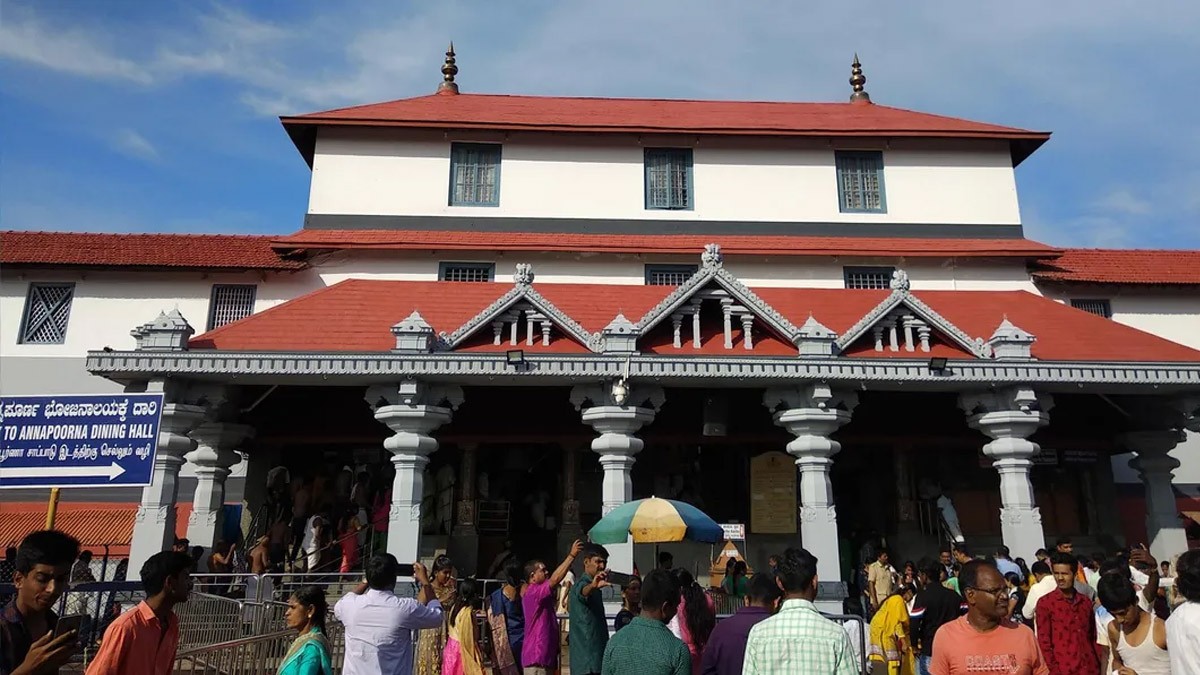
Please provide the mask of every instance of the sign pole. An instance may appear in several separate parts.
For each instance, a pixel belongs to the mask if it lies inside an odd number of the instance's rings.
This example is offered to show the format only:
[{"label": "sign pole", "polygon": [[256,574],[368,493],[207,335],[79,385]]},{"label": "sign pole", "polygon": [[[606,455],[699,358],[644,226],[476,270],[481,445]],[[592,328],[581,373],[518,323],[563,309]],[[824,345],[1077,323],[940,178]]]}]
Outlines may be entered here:
[{"label": "sign pole", "polygon": [[48,502],[45,524],[45,529],[50,530],[54,528],[56,513],[60,495],[60,488],[55,487],[51,489]]}]

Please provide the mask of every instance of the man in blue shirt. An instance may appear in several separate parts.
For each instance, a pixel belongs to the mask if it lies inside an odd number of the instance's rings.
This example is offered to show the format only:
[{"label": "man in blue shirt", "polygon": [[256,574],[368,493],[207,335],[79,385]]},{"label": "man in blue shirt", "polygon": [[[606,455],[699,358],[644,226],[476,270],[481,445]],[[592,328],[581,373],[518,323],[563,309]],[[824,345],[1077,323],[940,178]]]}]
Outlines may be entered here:
[{"label": "man in blue shirt", "polygon": [[734,615],[718,623],[703,651],[700,671],[702,675],[741,675],[747,640],[751,627],[773,614],[782,595],[773,574],[757,573],[749,581],[744,607],[738,609]]},{"label": "man in blue shirt", "polygon": [[1002,575],[1006,575],[1010,572],[1015,573],[1024,582],[1024,576],[1017,564],[1011,560],[1010,553],[1010,549],[1004,545],[999,545],[995,553],[995,565]]}]

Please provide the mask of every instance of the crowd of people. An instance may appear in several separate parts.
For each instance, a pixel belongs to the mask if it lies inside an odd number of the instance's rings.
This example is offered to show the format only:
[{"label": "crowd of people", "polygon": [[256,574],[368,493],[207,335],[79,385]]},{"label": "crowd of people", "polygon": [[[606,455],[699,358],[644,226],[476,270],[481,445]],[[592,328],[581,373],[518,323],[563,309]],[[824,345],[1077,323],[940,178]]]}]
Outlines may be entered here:
[{"label": "crowd of people", "polygon": [[[750,575],[744,561],[731,561],[719,592],[741,599],[742,606],[719,622],[711,594],[664,552],[657,568],[640,577],[607,570],[608,553],[602,546],[577,540],[553,570],[543,560],[504,561],[504,583],[485,597],[480,581],[461,577],[447,556],[439,556],[428,571],[420,562],[402,566],[390,553],[372,554],[363,565],[364,581],[328,608],[325,587],[304,587],[289,595],[285,621],[296,637],[276,670],[282,675],[333,675],[325,622],[330,612],[344,627],[346,675],[552,675],[567,665],[572,675],[772,675],[786,673],[846,675],[880,675],[996,673],[1024,675],[1200,675],[1200,550],[1185,553],[1172,565],[1161,566],[1144,548],[1081,559],[1063,539],[1028,567],[1002,547],[986,558],[975,558],[962,542],[938,557],[894,568],[881,548],[863,571],[863,622],[836,621],[817,610],[817,558],[805,549],[791,548],[769,558],[767,569]],[[87,581],[88,561],[75,538],[49,529],[27,535],[15,552],[12,577],[15,593],[0,615],[0,675],[54,674],[78,653],[78,624],[61,626],[53,608],[73,581]],[[190,598],[196,561],[184,541],[149,558],[138,572],[146,598],[110,623],[87,667],[86,675],[167,674],[174,669],[180,626],[173,609]],[[610,627],[601,594],[616,583],[623,603]],[[401,578],[414,580],[415,598],[396,593]]]}]

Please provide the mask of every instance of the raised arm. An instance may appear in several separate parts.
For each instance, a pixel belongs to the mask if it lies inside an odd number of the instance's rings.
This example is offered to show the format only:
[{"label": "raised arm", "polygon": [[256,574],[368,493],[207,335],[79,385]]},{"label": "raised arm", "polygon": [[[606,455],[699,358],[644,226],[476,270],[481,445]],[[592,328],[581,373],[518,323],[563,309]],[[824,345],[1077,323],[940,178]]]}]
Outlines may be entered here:
[{"label": "raised arm", "polygon": [[1160,584],[1159,564],[1143,544],[1141,548],[1135,549],[1130,552],[1129,563],[1136,567],[1148,567],[1147,575],[1148,580],[1143,589],[1143,594],[1152,609],[1156,602]]},{"label": "raised arm", "polygon": [[580,540],[575,540],[567,556],[554,571],[549,578],[549,584],[551,588],[555,587],[562,582],[574,561],[583,548],[583,542]]}]

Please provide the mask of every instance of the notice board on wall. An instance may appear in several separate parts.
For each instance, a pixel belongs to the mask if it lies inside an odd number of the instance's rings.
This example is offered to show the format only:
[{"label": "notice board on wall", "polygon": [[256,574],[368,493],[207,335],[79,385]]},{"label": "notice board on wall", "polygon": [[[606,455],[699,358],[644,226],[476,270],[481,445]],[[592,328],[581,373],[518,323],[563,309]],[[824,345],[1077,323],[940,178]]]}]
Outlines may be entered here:
[{"label": "notice board on wall", "polygon": [[797,530],[797,501],[796,497],[797,471],[793,458],[785,453],[770,452],[753,457],[750,462],[750,482],[751,504],[750,531],[756,534],[794,534]]}]

